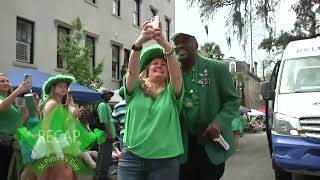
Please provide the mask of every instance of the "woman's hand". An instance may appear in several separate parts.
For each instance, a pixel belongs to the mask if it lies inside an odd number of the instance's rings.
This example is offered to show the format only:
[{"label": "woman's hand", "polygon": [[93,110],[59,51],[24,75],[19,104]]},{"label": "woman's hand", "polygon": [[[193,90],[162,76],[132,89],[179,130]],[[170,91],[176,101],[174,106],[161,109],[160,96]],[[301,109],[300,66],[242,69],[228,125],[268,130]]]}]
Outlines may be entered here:
[{"label": "woman's hand", "polygon": [[83,114],[83,109],[81,108],[77,108],[72,112],[74,113],[72,113],[75,118],[80,118]]},{"label": "woman's hand", "polygon": [[139,47],[140,47],[145,43],[149,41],[153,38],[154,34],[154,31],[151,24],[150,25],[150,21],[145,21],[147,22],[144,22],[143,26],[143,30],[138,38],[135,43],[136,46]]},{"label": "woman's hand", "polygon": [[30,90],[30,88],[31,88],[29,83],[27,82],[22,82],[16,90],[19,95]]},{"label": "woman's hand", "polygon": [[170,44],[165,38],[162,32],[162,25],[160,21],[159,24],[159,28],[155,28],[154,31],[154,35],[153,39],[167,51],[169,51],[171,49],[171,45]]}]

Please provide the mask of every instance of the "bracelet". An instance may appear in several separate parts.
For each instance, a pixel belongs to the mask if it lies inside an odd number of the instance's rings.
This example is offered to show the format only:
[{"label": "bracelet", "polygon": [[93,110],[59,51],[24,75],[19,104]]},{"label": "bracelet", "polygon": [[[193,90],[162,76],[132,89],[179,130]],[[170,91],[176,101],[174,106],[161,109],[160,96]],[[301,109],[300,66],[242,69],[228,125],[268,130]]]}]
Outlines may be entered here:
[{"label": "bracelet", "polygon": [[132,50],[137,51],[141,51],[142,50],[142,46],[138,47],[137,47],[135,43],[134,43],[131,48]]},{"label": "bracelet", "polygon": [[172,47],[171,47],[169,51],[165,51],[165,48],[163,51],[164,55],[167,56],[173,54],[175,49]]}]

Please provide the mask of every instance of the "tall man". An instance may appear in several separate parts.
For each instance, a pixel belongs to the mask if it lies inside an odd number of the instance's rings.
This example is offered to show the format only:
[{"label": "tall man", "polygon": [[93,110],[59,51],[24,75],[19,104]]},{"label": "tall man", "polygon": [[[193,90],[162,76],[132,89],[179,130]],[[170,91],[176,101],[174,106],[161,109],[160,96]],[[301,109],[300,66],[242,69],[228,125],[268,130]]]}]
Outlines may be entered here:
[{"label": "tall man", "polygon": [[101,144],[99,148],[97,168],[97,180],[109,180],[109,168],[112,163],[112,144],[114,140],[115,136],[115,129],[112,121],[111,110],[108,104],[108,102],[114,94],[111,90],[105,89],[102,90],[102,95],[101,97],[103,101],[100,102],[97,108],[97,111],[100,122],[104,124],[104,130],[107,136],[106,141],[102,144]]},{"label": "tall man", "polygon": [[[235,151],[235,142],[231,124],[233,119],[239,115],[239,102],[234,84],[230,74],[225,65],[217,60],[205,58],[198,55],[198,44],[195,37],[186,33],[176,33],[171,38],[174,42],[178,59],[181,63],[182,67],[184,84],[186,91],[181,116],[181,121],[182,135],[184,146],[184,154],[182,158],[183,163],[180,170],[180,180],[219,180],[223,175],[225,166],[225,162]],[[230,146],[225,149],[218,143],[212,140],[221,136],[224,138]]]}]

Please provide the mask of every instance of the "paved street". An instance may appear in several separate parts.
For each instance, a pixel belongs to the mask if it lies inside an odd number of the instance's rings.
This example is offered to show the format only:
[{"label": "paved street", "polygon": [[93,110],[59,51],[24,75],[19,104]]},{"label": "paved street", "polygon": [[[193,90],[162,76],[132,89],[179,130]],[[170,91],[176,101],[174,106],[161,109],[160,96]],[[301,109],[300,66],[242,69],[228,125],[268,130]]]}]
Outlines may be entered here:
[{"label": "paved street", "polygon": [[[265,132],[257,134],[247,134],[241,138],[240,142],[241,146],[241,151],[236,153],[226,164],[226,170],[224,176],[222,179],[223,180],[275,180],[272,167],[271,165],[271,161],[268,150],[266,137]],[[313,177],[307,176],[295,175],[292,180],[319,180],[319,177]]]},{"label": "paved street", "polygon": [[257,134],[247,134],[242,137],[240,141],[241,148],[240,146],[241,151],[236,153],[226,164],[226,170],[224,176],[222,180],[236,180],[234,179],[241,180],[274,180],[273,172],[271,164],[271,161],[268,150],[266,136],[264,132]]},{"label": "paved street", "polygon": [[[226,170],[224,176],[221,180],[274,180],[273,170],[271,164],[271,160],[269,157],[269,153],[267,148],[267,144],[265,132],[257,134],[247,134],[241,138],[240,142],[241,146],[241,151],[236,153],[226,164]],[[311,177],[307,177],[295,176],[292,180],[315,180],[320,178]],[[80,177],[79,180],[91,180],[91,177]]]}]

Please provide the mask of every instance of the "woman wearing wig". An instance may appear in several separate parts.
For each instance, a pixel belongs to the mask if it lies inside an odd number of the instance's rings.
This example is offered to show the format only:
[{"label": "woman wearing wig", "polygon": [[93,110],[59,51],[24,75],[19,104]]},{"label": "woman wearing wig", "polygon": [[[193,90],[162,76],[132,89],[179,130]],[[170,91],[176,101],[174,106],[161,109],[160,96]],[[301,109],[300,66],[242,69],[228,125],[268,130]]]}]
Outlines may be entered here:
[{"label": "woman wearing wig", "polygon": [[17,130],[21,125],[23,121],[23,115],[20,109],[14,104],[16,97],[23,93],[28,91],[30,88],[30,84],[23,82],[16,90],[12,92],[12,88],[10,82],[8,78],[5,74],[0,73],[0,141],[0,156],[1,160],[0,167],[0,180],[12,179],[12,177],[8,177],[9,166],[13,153],[14,149],[13,148],[14,136]]},{"label": "woman wearing wig", "polygon": [[[118,180],[172,180],[179,179],[179,161],[178,156],[183,153],[183,147],[180,132],[179,116],[182,104],[183,92],[183,85],[182,76],[179,64],[175,57],[173,48],[165,39],[162,33],[161,24],[159,28],[153,28],[150,22],[145,22],[142,33],[134,43],[129,61],[128,73],[125,88],[125,98],[127,106],[124,141],[125,146],[122,151],[120,160],[118,166]],[[142,48],[142,46],[151,40],[155,40],[158,44]]]}]

